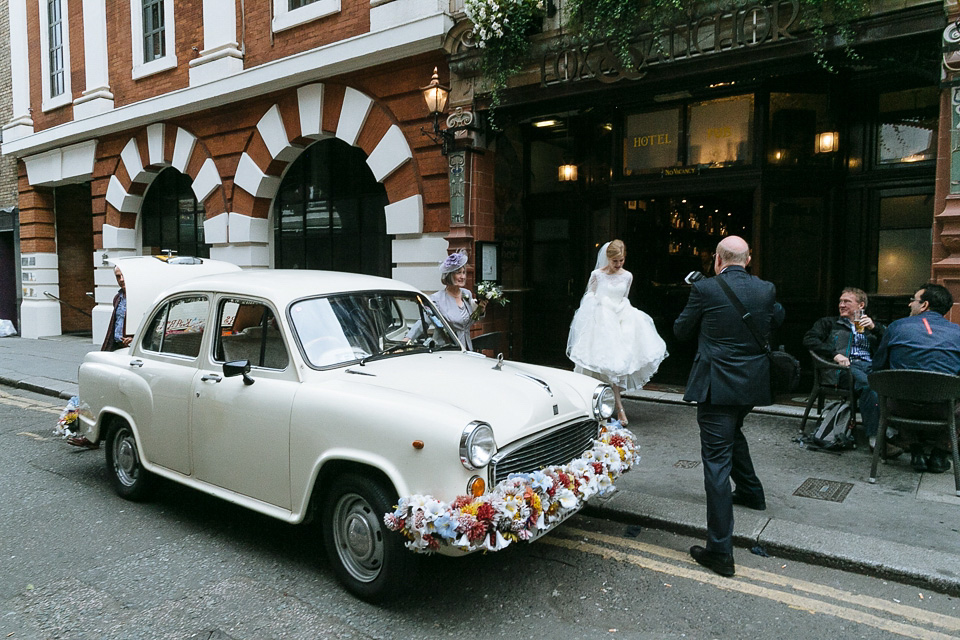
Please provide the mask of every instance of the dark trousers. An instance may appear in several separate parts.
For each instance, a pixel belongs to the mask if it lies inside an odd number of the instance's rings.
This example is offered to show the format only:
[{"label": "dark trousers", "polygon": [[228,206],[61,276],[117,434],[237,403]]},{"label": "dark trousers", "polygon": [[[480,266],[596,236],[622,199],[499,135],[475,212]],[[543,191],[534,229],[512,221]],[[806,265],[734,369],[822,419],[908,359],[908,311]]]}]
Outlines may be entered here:
[{"label": "dark trousers", "polygon": [[854,389],[857,396],[858,407],[862,417],[865,430],[868,436],[871,437],[877,434],[879,422],[879,415],[878,396],[869,386],[867,377],[871,369],[871,363],[861,360],[851,360],[850,368],[840,372],[840,384],[847,384],[847,376],[852,374],[854,381]]},{"label": "dark trousers", "polygon": [[709,403],[699,403],[697,417],[700,429],[701,449],[707,505],[707,524],[708,532],[706,546],[708,550],[721,553],[732,553],[733,513],[730,479],[735,483],[738,493],[750,499],[759,501],[765,499],[762,485],[755,473],[747,442],[742,432],[743,420],[753,406],[717,405]]}]

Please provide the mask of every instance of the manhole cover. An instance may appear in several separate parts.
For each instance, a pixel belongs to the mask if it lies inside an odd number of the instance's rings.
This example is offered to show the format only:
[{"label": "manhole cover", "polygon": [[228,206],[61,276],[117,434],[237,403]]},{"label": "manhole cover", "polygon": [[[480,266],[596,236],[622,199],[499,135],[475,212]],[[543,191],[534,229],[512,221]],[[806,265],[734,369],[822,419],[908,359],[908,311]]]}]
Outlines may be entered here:
[{"label": "manhole cover", "polygon": [[700,465],[700,461],[678,460],[673,466],[680,469],[690,469],[695,468]]},{"label": "manhole cover", "polygon": [[854,485],[850,483],[840,482],[814,478],[808,478],[793,494],[797,496],[842,503]]}]

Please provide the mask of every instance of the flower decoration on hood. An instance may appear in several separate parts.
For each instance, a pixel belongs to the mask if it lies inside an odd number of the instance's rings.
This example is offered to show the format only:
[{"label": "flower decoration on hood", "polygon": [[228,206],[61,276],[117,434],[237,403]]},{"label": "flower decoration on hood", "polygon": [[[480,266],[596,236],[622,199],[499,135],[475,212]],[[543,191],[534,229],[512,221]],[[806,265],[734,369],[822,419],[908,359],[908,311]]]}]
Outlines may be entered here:
[{"label": "flower decoration on hood", "polygon": [[612,482],[640,460],[634,435],[626,429],[613,426],[606,429],[592,447],[579,458],[566,465],[554,465],[534,472],[511,474],[483,496],[459,496],[451,503],[442,503],[429,496],[417,495],[401,498],[394,512],[385,514],[384,523],[391,530],[401,532],[407,539],[406,546],[413,551],[428,553],[451,546],[467,552],[482,550],[493,551],[499,550],[516,541],[528,541],[544,533],[581,508],[590,497],[609,493],[616,489]]}]

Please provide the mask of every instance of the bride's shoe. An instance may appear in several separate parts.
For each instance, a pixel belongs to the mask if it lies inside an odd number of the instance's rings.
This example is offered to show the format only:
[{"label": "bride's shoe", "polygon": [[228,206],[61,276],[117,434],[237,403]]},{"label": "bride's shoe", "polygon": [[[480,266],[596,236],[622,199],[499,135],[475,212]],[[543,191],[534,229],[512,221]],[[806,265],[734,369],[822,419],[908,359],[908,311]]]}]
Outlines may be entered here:
[{"label": "bride's shoe", "polygon": [[620,423],[624,427],[628,425],[628,421],[624,409],[620,409],[618,415],[618,419]]}]

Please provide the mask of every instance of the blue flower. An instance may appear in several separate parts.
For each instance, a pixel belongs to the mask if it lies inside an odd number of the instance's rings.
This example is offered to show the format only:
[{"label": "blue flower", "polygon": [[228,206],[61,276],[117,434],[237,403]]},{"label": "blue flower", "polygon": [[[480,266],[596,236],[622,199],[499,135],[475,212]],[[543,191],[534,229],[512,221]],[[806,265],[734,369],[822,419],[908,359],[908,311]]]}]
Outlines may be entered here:
[{"label": "blue flower", "polygon": [[532,474],[532,488],[539,491],[548,491],[553,485],[553,481],[551,478],[539,471],[537,471]]},{"label": "blue flower", "polygon": [[436,519],[433,523],[436,533],[443,538],[449,540],[454,540],[457,536],[457,520],[453,518],[448,514],[444,514]]}]

